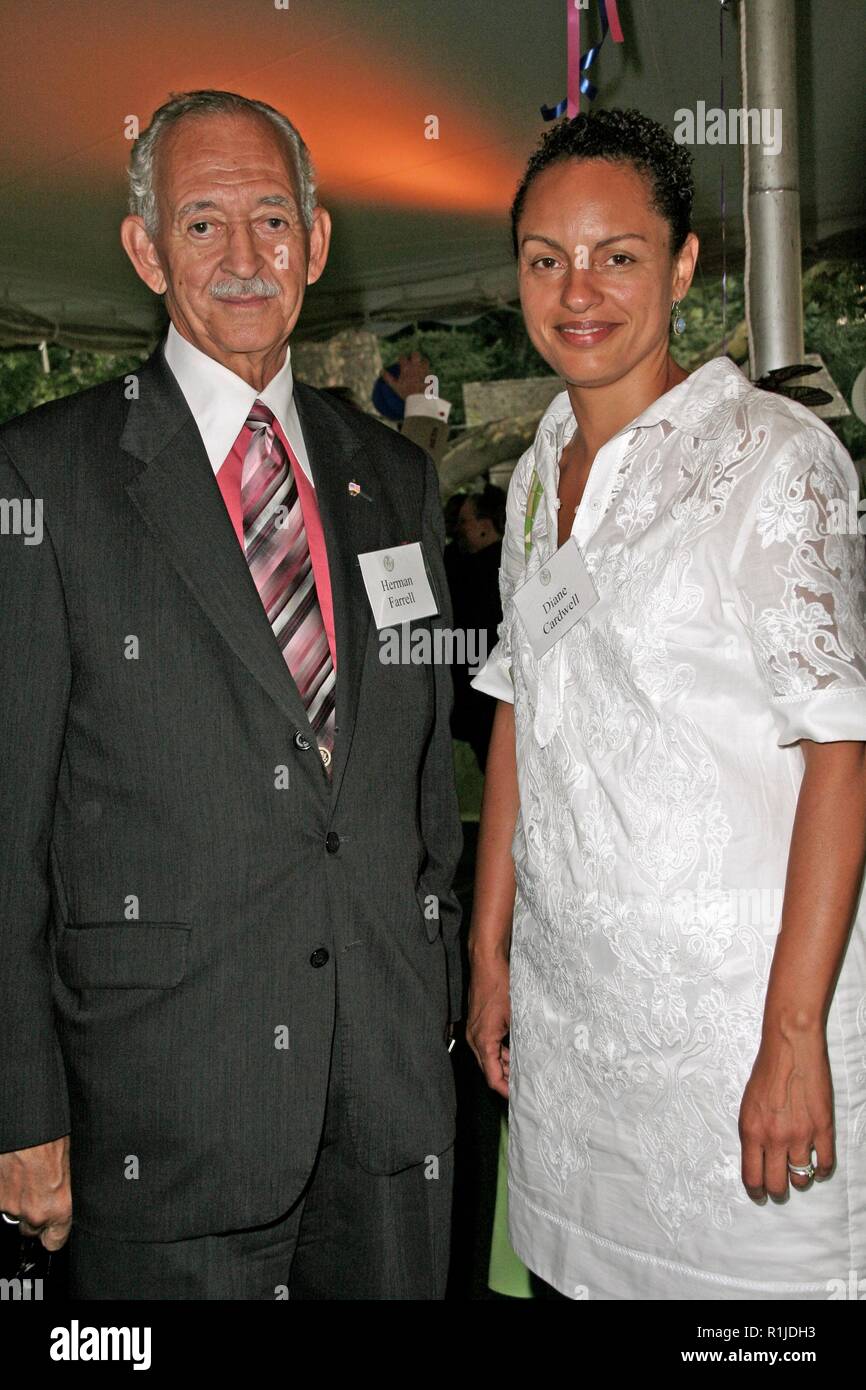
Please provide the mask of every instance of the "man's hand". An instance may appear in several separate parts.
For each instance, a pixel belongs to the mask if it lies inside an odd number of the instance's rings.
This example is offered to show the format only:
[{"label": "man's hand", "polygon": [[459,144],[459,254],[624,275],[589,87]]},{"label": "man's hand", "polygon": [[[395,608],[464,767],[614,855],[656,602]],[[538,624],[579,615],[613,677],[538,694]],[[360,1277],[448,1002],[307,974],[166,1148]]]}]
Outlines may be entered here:
[{"label": "man's hand", "polygon": [[384,368],[381,374],[383,378],[397,395],[404,401],[409,394],[425,394],[426,379],[430,373],[430,361],[417,350],[410,354],[401,356],[398,360],[400,372],[399,377],[393,375]]},{"label": "man's hand", "polygon": [[20,1218],[19,1232],[26,1237],[38,1237],[46,1250],[55,1251],[62,1247],[68,1238],[72,1222],[72,1204],[69,1159],[69,1135],[47,1143],[24,1149],[0,1154],[0,1210],[12,1217]]},{"label": "man's hand", "polygon": [[509,1062],[509,1048],[503,1044],[510,1027],[509,968],[505,960],[497,958],[473,963],[466,1033],[467,1040],[479,1063],[489,1086],[504,1098],[508,1098]]}]

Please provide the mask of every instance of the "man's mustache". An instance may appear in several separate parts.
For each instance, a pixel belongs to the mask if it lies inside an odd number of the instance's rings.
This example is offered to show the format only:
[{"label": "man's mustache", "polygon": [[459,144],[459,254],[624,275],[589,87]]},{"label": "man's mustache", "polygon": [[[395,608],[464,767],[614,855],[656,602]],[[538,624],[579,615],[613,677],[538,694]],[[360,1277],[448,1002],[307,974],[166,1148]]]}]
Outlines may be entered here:
[{"label": "man's mustache", "polygon": [[279,287],[276,283],[268,281],[259,275],[248,279],[233,277],[216,282],[210,286],[210,292],[213,297],[221,300],[252,297],[270,298],[279,295]]}]

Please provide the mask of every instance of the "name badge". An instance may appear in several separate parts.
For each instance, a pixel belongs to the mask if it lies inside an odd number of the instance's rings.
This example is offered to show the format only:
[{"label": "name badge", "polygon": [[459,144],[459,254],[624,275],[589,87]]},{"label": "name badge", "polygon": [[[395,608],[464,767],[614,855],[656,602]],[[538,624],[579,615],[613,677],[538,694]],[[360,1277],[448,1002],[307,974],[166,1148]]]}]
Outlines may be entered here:
[{"label": "name badge", "polygon": [[548,562],[514,594],[513,601],[527,632],[536,658],[543,656],[561,637],[582,620],[599,599],[576,540],[571,536]]},{"label": "name badge", "polygon": [[423,552],[420,541],[404,545],[397,545],[392,548],[359,554],[358,558],[365,586],[377,628],[389,627],[436,614],[439,610],[427,575]]}]

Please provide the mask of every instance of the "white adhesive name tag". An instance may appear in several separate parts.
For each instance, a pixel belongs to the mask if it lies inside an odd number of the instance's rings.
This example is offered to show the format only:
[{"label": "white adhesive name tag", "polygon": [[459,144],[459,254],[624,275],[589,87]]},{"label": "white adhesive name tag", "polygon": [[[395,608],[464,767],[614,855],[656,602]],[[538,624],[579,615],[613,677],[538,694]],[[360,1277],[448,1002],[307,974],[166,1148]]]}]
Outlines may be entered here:
[{"label": "white adhesive name tag", "polygon": [[359,554],[358,559],[376,625],[380,629],[436,614],[439,610],[427,576],[422,548],[419,541],[382,550]]},{"label": "white adhesive name tag", "polygon": [[585,564],[576,540],[571,536],[546,564],[514,594],[514,604],[526,628],[536,658],[541,657],[567,632],[579,622],[598,601],[599,597]]}]

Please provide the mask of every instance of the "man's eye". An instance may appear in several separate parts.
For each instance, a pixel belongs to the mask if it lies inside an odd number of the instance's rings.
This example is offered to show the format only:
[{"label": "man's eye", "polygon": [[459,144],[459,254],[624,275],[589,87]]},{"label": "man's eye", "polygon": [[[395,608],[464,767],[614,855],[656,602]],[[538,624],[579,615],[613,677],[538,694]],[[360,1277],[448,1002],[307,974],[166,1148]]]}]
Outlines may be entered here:
[{"label": "man's eye", "polygon": [[193,224],[191,224],[189,229],[199,235],[203,235],[211,225],[208,221],[200,221]]},{"label": "man's eye", "polygon": [[269,226],[275,229],[281,228],[287,225],[285,219],[274,216],[266,220]]},{"label": "man's eye", "polygon": [[628,264],[633,264],[635,259],[625,253],[613,253],[609,258],[609,263]]},{"label": "man's eye", "polygon": [[552,257],[547,256],[538,258],[531,263],[535,267],[549,268],[556,265],[557,263],[556,259]]}]

